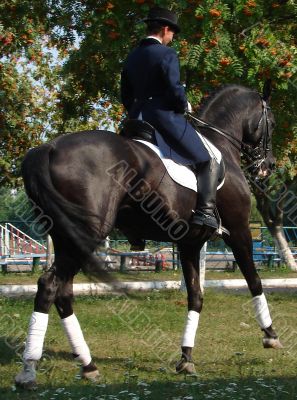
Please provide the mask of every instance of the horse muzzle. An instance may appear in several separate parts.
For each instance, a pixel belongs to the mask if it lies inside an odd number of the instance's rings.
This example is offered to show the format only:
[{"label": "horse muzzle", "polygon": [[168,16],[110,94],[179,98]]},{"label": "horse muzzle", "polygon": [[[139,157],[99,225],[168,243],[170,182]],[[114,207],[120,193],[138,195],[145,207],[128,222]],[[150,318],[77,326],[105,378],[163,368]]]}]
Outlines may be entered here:
[{"label": "horse muzzle", "polygon": [[265,159],[261,162],[260,163],[258,167],[258,171],[257,176],[260,178],[266,178],[272,174],[272,173],[275,169],[276,165],[276,161],[274,157],[270,157]]}]

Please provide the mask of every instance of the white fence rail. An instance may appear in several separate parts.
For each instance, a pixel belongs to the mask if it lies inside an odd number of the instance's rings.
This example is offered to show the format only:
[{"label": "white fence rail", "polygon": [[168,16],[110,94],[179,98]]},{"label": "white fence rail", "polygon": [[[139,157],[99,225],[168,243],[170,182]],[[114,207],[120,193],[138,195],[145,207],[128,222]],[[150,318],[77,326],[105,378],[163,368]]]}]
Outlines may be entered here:
[{"label": "white fence rail", "polygon": [[11,257],[16,255],[37,254],[46,253],[46,246],[31,237],[13,225],[9,223],[5,223],[4,225],[0,225],[0,257]]}]

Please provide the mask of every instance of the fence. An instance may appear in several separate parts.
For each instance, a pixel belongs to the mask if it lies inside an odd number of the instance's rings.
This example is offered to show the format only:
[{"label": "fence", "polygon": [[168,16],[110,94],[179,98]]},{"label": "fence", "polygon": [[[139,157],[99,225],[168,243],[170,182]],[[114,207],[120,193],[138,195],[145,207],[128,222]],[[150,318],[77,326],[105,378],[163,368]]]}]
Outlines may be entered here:
[{"label": "fence", "polygon": [[[120,270],[123,271],[132,264],[135,266],[147,266],[152,267],[156,266],[156,260],[159,261],[158,265],[165,268],[175,269],[180,267],[179,256],[176,245],[169,242],[164,242],[146,241],[146,254],[136,254],[130,252],[130,246],[127,240],[123,239],[115,240],[111,239],[108,246],[105,250],[108,254],[106,260],[106,265],[113,265],[114,268],[119,264],[118,260],[120,260]],[[34,259],[45,259],[46,247],[44,242],[36,240],[13,224],[7,222],[0,225],[0,256],[2,263],[8,260],[12,265],[14,260],[17,260],[16,264],[26,259],[29,265],[29,258],[34,265]],[[265,264],[271,267],[276,261],[279,265],[280,261],[275,246],[274,241],[266,227],[261,227],[260,224],[255,224],[252,227],[254,261],[259,264]],[[223,240],[218,240],[213,242],[209,241],[207,245],[206,259],[207,267],[215,269],[222,269],[229,268],[233,271],[237,266],[230,248],[226,246]],[[284,227],[285,234],[294,255],[297,256],[297,227]],[[116,262],[111,260],[112,250],[118,253]]]},{"label": "fence", "polygon": [[9,257],[22,255],[33,254],[40,254],[46,252],[46,246],[31,237],[27,234],[16,227],[10,223],[5,223],[4,225],[0,225],[0,257]]},{"label": "fence", "polygon": [[[275,264],[280,265],[281,260],[280,259],[273,239],[267,227],[263,227],[258,223],[251,224],[251,229],[253,240],[253,255],[256,266],[265,265],[272,268]],[[209,241],[207,245],[206,260],[207,268],[218,269],[226,269],[234,270],[236,267],[236,262],[230,248],[221,240]],[[284,232],[294,256],[297,257],[297,227],[284,227]],[[172,247],[172,243],[166,242],[160,242],[146,241],[146,249],[155,254],[159,252],[162,254],[162,251]],[[129,243],[126,240],[123,239],[119,240],[110,240],[110,247],[115,249],[128,251],[129,247]],[[177,249],[173,246],[170,259],[165,261],[171,261],[173,269],[180,266]],[[150,263],[143,258],[136,260],[136,264],[142,260],[144,265]]]},{"label": "fence", "polygon": [[[266,248],[272,251],[277,251],[275,245],[274,240],[269,231],[267,227],[263,227],[258,223],[251,224],[251,229],[253,241],[257,242],[258,247]],[[297,227],[284,227],[284,232],[287,239],[290,247],[293,251],[297,249]],[[224,242],[221,238],[220,240],[208,241],[208,251],[226,252],[226,251],[230,252],[231,250]],[[110,247],[120,251],[128,251],[130,248],[128,241],[124,239],[119,239],[115,240],[111,239],[110,242]],[[160,250],[165,247],[173,246],[171,242],[155,242],[150,240],[146,242],[146,248],[153,252]]]}]

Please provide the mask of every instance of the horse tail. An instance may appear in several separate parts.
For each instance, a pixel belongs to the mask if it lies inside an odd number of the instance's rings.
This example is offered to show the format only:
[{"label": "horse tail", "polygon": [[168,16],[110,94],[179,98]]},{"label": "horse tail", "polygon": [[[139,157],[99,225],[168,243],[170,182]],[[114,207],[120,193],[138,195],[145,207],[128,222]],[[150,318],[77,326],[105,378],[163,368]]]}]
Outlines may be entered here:
[{"label": "horse tail", "polygon": [[94,219],[99,218],[89,213],[82,207],[69,201],[58,192],[53,183],[50,172],[50,157],[55,148],[55,141],[29,150],[23,161],[21,169],[24,182],[25,189],[34,211],[38,213],[40,218],[40,210],[42,213],[43,219],[48,227],[48,233],[57,241],[59,240],[68,251],[67,256],[71,257],[71,262],[78,266],[77,270],[81,269],[87,275],[105,282],[113,282],[115,281],[108,272],[105,271],[99,257],[95,256],[93,253],[96,247],[101,243],[103,238],[99,238],[94,229]]}]

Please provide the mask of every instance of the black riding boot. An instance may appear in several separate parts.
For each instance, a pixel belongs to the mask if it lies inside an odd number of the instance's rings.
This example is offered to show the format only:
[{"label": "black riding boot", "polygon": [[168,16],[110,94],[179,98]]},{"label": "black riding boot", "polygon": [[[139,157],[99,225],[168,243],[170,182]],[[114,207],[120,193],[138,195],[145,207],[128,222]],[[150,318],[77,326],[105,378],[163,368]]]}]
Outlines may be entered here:
[{"label": "black riding boot", "polygon": [[217,161],[213,159],[203,164],[199,164],[195,167],[196,171],[198,183],[197,198],[197,202],[196,209],[191,221],[190,220],[191,224],[200,225],[205,225],[217,229],[218,227],[218,221],[214,213],[216,201],[216,193],[217,189],[220,170],[220,165],[216,162]]}]

